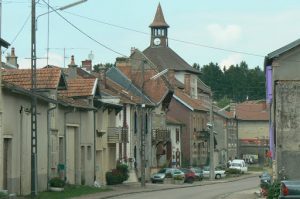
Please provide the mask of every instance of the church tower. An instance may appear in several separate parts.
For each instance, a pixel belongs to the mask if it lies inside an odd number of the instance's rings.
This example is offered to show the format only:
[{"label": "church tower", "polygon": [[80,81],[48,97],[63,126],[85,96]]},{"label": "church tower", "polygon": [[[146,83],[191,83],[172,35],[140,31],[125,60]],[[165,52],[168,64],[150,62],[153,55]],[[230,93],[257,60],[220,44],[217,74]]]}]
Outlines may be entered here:
[{"label": "church tower", "polygon": [[151,28],[151,36],[150,47],[167,47],[168,45],[168,30],[169,26],[165,21],[163,13],[161,7],[160,3],[159,3],[153,22],[151,23],[149,27]]}]

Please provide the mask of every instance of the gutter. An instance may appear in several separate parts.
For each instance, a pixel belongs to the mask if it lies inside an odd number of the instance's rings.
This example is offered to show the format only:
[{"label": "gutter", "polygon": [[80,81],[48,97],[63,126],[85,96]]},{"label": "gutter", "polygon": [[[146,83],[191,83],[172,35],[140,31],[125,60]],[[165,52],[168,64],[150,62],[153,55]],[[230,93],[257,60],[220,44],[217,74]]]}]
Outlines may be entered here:
[{"label": "gutter", "polygon": [[51,162],[50,157],[50,136],[51,132],[50,123],[51,122],[50,119],[50,112],[55,109],[57,108],[57,104],[54,104],[54,106],[48,109],[47,112],[47,137],[48,135],[47,140],[47,146],[48,144],[47,152],[48,156],[47,159],[48,163],[47,176],[47,181],[48,179],[47,186],[47,190],[49,190],[50,173],[50,160]]}]

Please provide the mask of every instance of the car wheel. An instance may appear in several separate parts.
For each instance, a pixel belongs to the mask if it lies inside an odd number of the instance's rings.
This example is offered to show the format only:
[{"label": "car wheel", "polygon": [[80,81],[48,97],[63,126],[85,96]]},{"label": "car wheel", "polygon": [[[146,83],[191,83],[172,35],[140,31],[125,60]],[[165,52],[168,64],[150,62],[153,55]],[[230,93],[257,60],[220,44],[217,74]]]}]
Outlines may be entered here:
[{"label": "car wheel", "polygon": [[187,183],[193,183],[194,179],[190,177],[190,178],[187,179]]},{"label": "car wheel", "polygon": [[220,174],[216,174],[215,179],[220,179],[221,177],[221,175]]}]

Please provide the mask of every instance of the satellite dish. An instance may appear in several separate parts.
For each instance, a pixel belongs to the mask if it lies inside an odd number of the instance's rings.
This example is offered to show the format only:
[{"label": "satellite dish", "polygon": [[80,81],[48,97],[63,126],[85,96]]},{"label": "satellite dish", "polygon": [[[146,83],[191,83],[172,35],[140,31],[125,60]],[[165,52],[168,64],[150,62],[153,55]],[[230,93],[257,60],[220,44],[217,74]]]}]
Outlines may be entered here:
[{"label": "satellite dish", "polygon": [[94,58],[94,54],[92,52],[92,50],[88,56],[89,60],[93,60]]}]

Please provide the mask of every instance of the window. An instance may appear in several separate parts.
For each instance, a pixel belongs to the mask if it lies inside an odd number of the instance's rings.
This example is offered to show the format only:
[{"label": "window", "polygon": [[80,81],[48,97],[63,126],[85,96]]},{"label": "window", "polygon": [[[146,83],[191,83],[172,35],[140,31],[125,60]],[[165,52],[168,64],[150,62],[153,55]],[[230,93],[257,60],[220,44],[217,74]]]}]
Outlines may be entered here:
[{"label": "window", "polygon": [[176,142],[179,143],[180,139],[180,135],[179,130],[180,129],[176,128]]},{"label": "window", "polygon": [[149,133],[148,132],[148,115],[146,112],[145,119],[145,134]]},{"label": "window", "polygon": [[91,146],[87,146],[87,160],[91,160],[92,156],[92,153]]},{"label": "window", "polygon": [[137,131],[137,113],[135,110],[134,117],[134,132],[136,135]]}]

